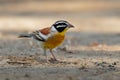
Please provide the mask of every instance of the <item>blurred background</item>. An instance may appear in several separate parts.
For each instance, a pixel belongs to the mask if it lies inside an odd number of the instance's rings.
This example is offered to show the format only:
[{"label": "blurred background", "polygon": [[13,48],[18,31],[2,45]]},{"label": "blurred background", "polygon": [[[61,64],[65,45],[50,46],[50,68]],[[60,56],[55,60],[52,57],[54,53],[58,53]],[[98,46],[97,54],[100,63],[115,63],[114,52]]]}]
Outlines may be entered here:
[{"label": "blurred background", "polygon": [[72,31],[90,32],[109,33],[119,33],[120,31],[120,0],[0,0],[0,30],[1,32],[8,31],[31,31],[45,27],[50,26],[56,21],[61,19],[69,21],[71,23],[77,27]]},{"label": "blurred background", "polygon": [[[29,80],[27,79],[34,80],[49,80],[47,79],[56,80],[120,80],[120,0],[0,0],[0,79],[3,80]],[[22,39],[18,38],[18,34],[25,33],[40,29],[44,27],[48,27],[58,20],[62,20],[60,19],[68,21],[76,27],[74,29],[70,29],[63,44],[54,51],[58,61],[52,64],[46,64],[43,54],[43,50],[39,43],[35,43],[30,39]],[[50,61],[52,59],[48,53]]]}]

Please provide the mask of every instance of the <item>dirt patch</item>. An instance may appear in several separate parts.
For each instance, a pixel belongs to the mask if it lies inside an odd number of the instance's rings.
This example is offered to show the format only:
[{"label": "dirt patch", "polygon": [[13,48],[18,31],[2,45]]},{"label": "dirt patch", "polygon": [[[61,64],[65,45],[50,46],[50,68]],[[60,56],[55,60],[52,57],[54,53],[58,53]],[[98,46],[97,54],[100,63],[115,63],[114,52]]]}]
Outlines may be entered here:
[{"label": "dirt patch", "polygon": [[[37,80],[41,79],[42,80],[46,80],[50,79],[55,80],[81,80],[85,80],[93,79],[91,80],[105,79],[118,80],[120,79],[119,74],[120,76],[120,60],[119,55],[120,57],[120,52],[119,39],[119,35],[115,34],[105,34],[104,37],[102,33],[98,34],[91,33],[87,34],[88,33],[71,32],[67,34],[67,38],[61,47],[57,48],[54,52],[58,60],[59,61],[52,61],[49,52],[47,52],[49,57],[50,63],[46,63],[45,56],[43,55],[43,51],[38,42],[31,45],[31,40],[27,39],[18,39],[17,36],[19,33],[14,32],[14,34],[12,31],[12,34],[7,34],[7,32],[5,37],[2,33],[1,35],[0,50],[1,55],[0,58],[0,77],[4,80],[15,80],[19,78],[21,80],[35,79]],[[76,37],[76,35],[77,34],[80,36]]]}]

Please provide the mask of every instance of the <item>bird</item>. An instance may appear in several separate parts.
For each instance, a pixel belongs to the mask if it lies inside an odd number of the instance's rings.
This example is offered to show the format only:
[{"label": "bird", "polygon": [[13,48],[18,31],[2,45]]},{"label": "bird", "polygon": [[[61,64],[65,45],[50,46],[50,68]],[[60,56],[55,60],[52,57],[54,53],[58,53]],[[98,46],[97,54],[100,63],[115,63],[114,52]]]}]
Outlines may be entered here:
[{"label": "bird", "polygon": [[57,60],[53,52],[53,49],[57,47],[64,41],[65,35],[68,30],[68,29],[73,28],[75,27],[67,21],[65,20],[59,20],[57,21],[49,27],[46,27],[42,29],[37,30],[33,32],[25,34],[21,34],[17,37],[22,38],[33,38],[35,40],[42,42],[42,47],[44,51],[44,55],[46,59],[46,62],[49,62],[47,55],[46,50],[49,50],[52,56],[52,60],[57,61]]}]

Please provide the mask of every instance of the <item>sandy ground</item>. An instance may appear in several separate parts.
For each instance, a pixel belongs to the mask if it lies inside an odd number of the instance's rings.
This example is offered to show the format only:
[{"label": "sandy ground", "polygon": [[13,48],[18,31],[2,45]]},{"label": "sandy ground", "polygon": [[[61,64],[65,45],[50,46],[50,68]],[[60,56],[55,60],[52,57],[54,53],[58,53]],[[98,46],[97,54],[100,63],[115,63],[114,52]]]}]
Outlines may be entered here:
[{"label": "sandy ground", "polygon": [[[96,5],[95,5],[89,0],[85,0],[89,2],[87,2],[76,0],[78,2],[66,2],[67,5],[63,4],[64,9],[56,10],[55,5],[58,9],[61,5],[57,1],[51,0],[53,1],[43,2],[45,1],[39,2],[30,0],[30,3],[25,2],[24,4],[18,1],[14,4],[13,2],[9,3],[3,2],[5,1],[1,1],[0,10],[0,80],[120,80],[120,17],[119,12],[120,14],[120,9],[119,0],[113,0],[102,2],[96,1],[94,0]],[[35,43],[29,39],[19,39],[18,34],[30,32],[37,29],[42,28],[45,26],[49,26],[57,20],[61,20],[59,19],[64,19],[75,25],[75,28],[70,30],[66,35],[66,39],[62,45],[54,50],[56,56],[59,61],[52,61],[49,51],[47,52],[49,57],[50,63],[46,63],[42,48],[39,44],[39,42]],[[57,4],[52,6],[47,7],[45,8],[49,10],[46,10],[42,8],[49,4]],[[22,6],[25,4],[28,6],[26,7]],[[20,7],[24,7],[23,11]],[[42,7],[38,8],[39,4]],[[74,6],[73,9],[69,6]],[[8,7],[11,5],[12,8]],[[105,5],[108,3],[110,5]]]},{"label": "sandy ground", "polygon": [[[1,34],[0,43],[0,76],[1,80],[50,80],[119,80],[120,78],[120,40],[120,34],[116,33],[116,34],[95,33],[77,32],[74,31],[72,32],[67,33],[67,37],[65,41],[61,47],[57,48],[54,52],[57,57],[59,61],[48,63],[45,62],[45,58],[44,58],[42,49],[40,48],[39,43],[32,45],[31,44],[31,40],[27,39],[20,39],[16,37],[21,33],[15,32],[5,32]],[[48,51],[49,59],[50,61],[50,55]]]}]

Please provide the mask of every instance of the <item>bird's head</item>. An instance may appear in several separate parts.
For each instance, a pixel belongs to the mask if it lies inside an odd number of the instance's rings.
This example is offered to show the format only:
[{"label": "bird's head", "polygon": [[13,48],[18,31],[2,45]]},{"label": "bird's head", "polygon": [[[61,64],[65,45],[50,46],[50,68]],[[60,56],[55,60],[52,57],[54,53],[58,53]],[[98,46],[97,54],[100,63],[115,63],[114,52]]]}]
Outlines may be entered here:
[{"label": "bird's head", "polygon": [[69,28],[73,28],[74,26],[68,22],[64,20],[58,20],[60,21],[56,21],[51,27],[51,31],[56,32],[63,33],[61,32],[66,32]]}]

